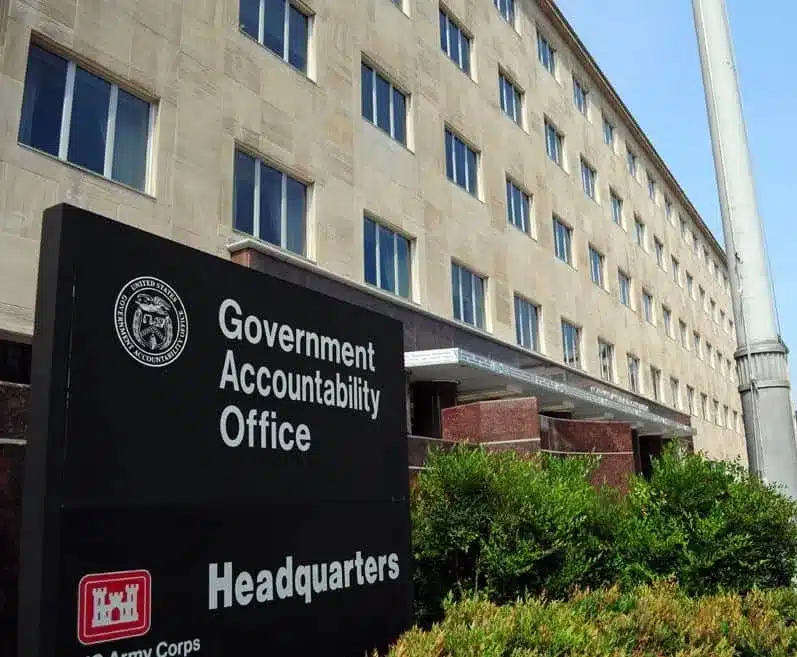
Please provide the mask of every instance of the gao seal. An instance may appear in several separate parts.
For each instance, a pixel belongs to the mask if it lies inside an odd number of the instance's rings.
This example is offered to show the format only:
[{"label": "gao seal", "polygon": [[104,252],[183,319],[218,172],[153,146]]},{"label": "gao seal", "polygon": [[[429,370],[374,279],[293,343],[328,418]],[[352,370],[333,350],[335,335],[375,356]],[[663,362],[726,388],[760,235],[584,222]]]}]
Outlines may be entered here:
[{"label": "gao seal", "polygon": [[114,322],[117,336],[126,352],[137,362],[148,367],[164,367],[176,361],[182,353],[186,345],[188,336],[188,319],[186,310],[180,297],[170,285],[155,277],[143,276],[129,281],[120,291],[114,307]]}]

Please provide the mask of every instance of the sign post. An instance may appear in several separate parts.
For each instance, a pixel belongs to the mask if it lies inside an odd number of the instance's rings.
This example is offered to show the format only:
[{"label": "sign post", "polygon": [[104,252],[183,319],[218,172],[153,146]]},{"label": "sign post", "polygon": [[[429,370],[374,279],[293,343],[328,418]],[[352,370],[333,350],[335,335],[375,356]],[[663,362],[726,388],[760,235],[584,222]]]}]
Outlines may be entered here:
[{"label": "sign post", "polygon": [[355,656],[390,643],[411,623],[409,493],[401,323],[65,204],[45,211],[40,259],[33,358],[31,422],[23,505],[19,656],[24,657],[226,657],[233,654]]}]

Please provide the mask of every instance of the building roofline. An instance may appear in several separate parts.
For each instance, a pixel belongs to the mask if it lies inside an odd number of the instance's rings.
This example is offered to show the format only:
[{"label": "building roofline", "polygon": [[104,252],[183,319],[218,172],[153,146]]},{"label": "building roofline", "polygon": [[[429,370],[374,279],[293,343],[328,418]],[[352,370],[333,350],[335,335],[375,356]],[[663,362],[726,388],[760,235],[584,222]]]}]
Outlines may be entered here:
[{"label": "building roofline", "polygon": [[720,255],[727,269],[728,263],[727,255],[724,248],[714,235],[654,146],[599,66],[597,62],[589,52],[554,0],[535,0],[548,19],[585,66],[588,74],[598,82],[605,97],[614,110],[627,125],[630,131],[652,162],[664,175],[665,181],[675,192],[681,204],[695,222],[698,227]]}]

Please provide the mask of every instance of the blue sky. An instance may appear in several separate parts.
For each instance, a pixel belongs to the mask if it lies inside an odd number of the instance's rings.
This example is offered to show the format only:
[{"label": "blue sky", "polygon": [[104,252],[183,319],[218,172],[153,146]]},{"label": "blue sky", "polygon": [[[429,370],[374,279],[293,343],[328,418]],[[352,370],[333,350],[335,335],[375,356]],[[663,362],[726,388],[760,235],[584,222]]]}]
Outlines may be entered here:
[{"label": "blue sky", "polygon": [[[556,0],[561,9],[678,180],[720,243],[724,244],[697,46],[691,0]],[[793,295],[797,278],[797,262],[793,256],[797,234],[791,192],[795,189],[793,152],[797,152],[797,132],[793,129],[797,87],[792,60],[787,56],[797,22],[797,3],[792,0],[766,0],[766,10],[750,0],[726,0],[740,81],[760,214],[763,220],[774,281],[783,339],[793,352],[790,356],[792,387],[797,381],[797,301]]]}]

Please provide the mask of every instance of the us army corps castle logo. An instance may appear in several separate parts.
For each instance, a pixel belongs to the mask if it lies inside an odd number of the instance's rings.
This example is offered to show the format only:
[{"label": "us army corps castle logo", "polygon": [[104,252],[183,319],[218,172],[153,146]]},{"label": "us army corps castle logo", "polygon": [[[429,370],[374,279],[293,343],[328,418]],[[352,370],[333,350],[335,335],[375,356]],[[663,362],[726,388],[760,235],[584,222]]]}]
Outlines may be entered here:
[{"label": "us army corps castle logo", "polygon": [[182,301],[173,288],[161,280],[153,277],[138,277],[128,282],[121,290],[116,301],[114,311],[114,320],[117,335],[123,347],[132,358],[143,365],[151,367],[163,367],[175,361],[184,350],[188,335],[188,323],[187,314]]}]

